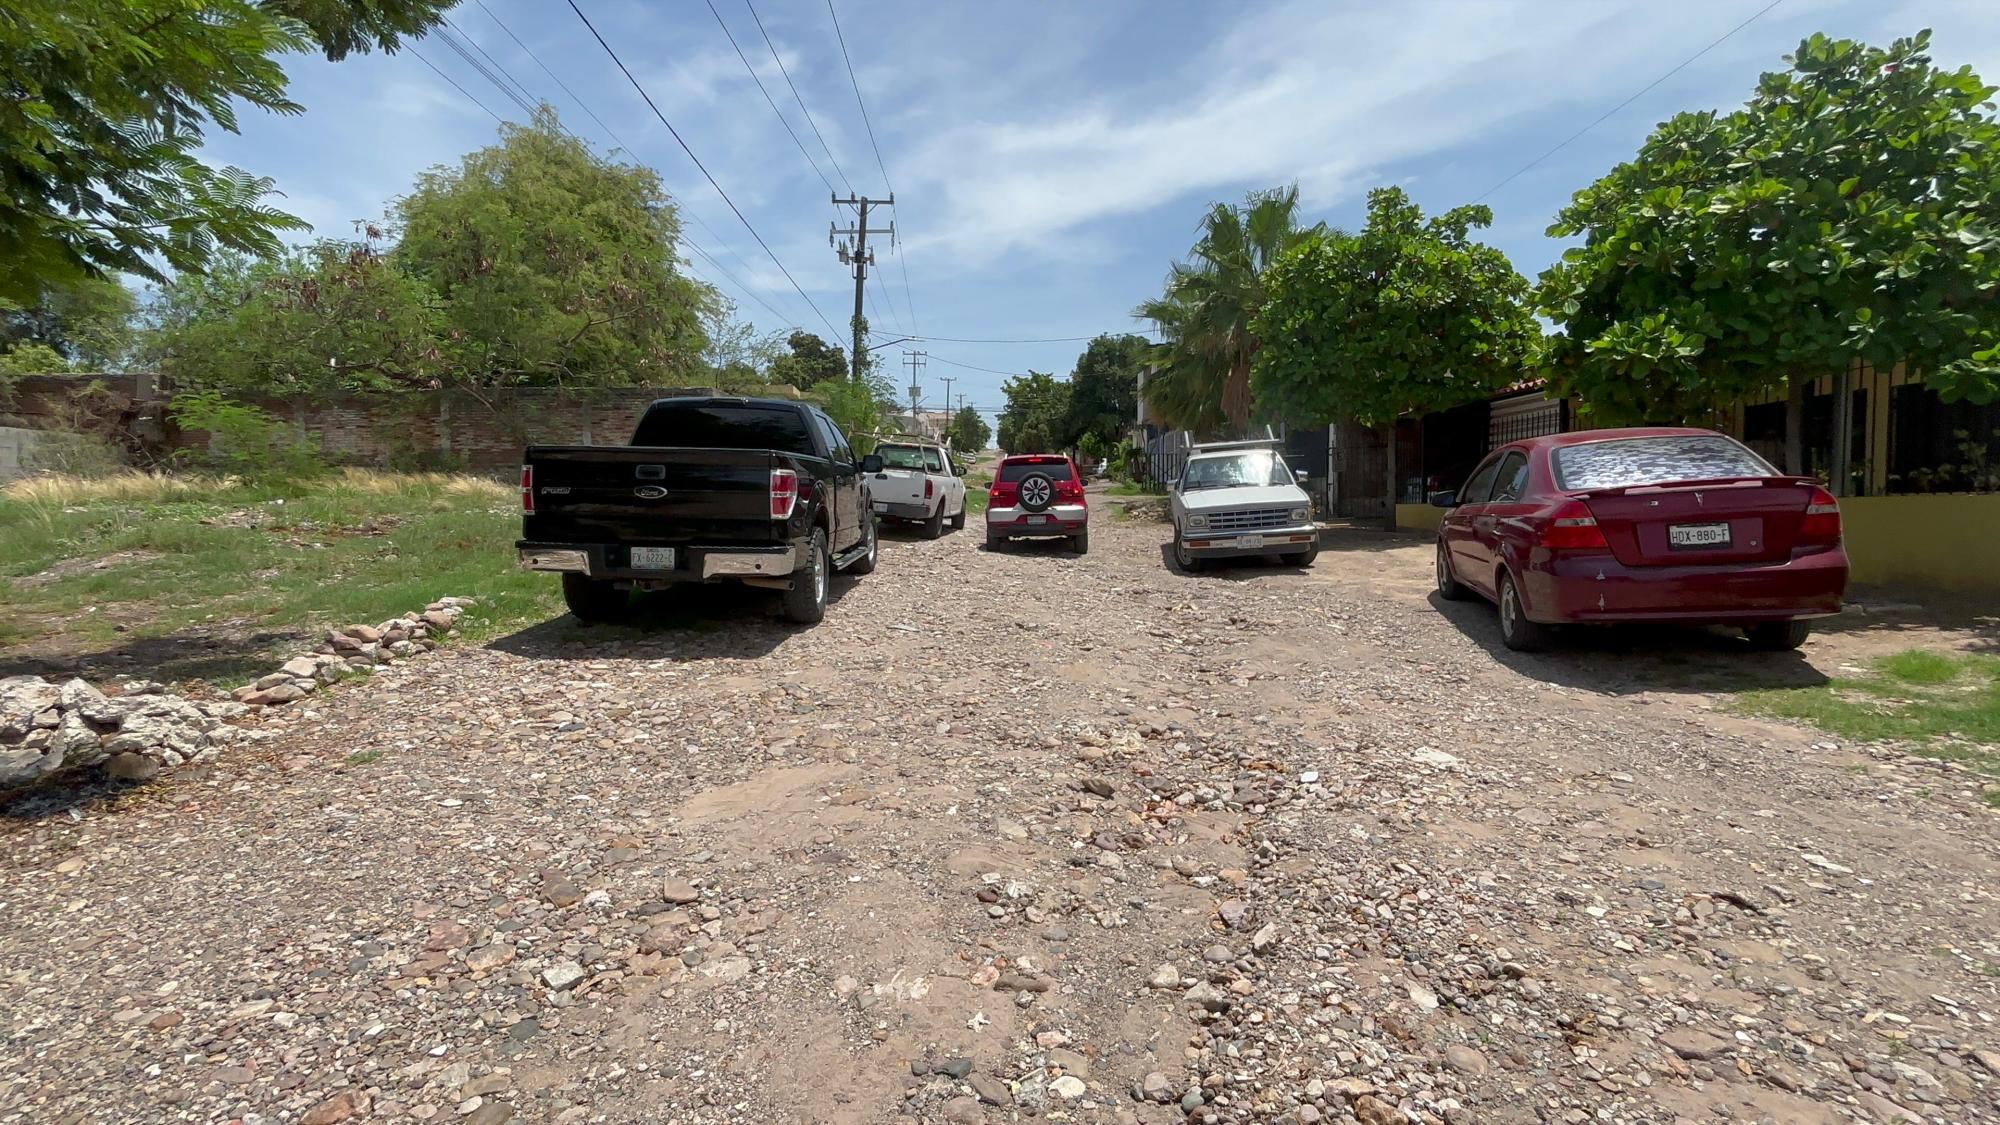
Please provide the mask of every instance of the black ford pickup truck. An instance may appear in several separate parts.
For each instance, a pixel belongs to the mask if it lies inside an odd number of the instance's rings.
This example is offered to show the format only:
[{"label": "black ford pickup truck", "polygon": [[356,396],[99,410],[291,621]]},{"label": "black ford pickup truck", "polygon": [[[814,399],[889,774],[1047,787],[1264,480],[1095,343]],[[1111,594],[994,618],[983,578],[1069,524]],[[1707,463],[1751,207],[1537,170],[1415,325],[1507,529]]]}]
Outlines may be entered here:
[{"label": "black ford pickup truck", "polygon": [[517,546],[523,567],[561,573],[566,604],[580,620],[612,621],[624,614],[631,592],[685,582],[736,581],[783,591],[784,615],[794,622],[815,623],[824,616],[830,573],[868,574],[878,558],[875,525],[860,462],[835,423],[816,406],[798,401],[731,397],[683,397],[657,400],[643,414],[629,446],[531,446],[524,453],[520,484],[525,528]]}]

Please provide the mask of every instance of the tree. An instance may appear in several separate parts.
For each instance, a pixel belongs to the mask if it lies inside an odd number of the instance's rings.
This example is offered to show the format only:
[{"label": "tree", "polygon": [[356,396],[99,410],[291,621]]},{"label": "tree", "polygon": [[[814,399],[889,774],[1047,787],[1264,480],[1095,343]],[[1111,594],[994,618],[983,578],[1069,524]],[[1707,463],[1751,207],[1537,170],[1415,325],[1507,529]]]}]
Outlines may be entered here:
[{"label": "tree", "polygon": [[1673,420],[1701,415],[1722,402],[1774,393],[1787,394],[1787,469],[1803,471],[1803,393],[1809,381],[1862,360],[1885,369],[1902,362],[1947,398],[1989,402],[2000,392],[2000,136],[1989,102],[1994,92],[1967,68],[1947,72],[1932,65],[1927,31],[1882,49],[1817,34],[1801,43],[1787,72],[1764,74],[1752,99],[1735,113],[1682,113],[1655,130],[1635,158],[1576,194],[1548,233],[1585,238],[1540,280],[1539,304],[1565,332],[1551,341],[1549,358],[1555,384],[1604,421]]},{"label": "tree", "polygon": [[813,387],[829,379],[847,378],[851,373],[844,348],[829,345],[815,334],[796,328],[785,340],[790,352],[775,357],[767,369],[767,375],[772,383],[783,383],[804,389]]},{"label": "tree", "polygon": [[1389,523],[1395,525],[1395,422],[1404,413],[1442,409],[1478,398],[1520,378],[1540,334],[1524,303],[1529,286],[1500,250],[1471,239],[1471,229],[1490,226],[1492,212],[1484,205],[1467,205],[1428,219],[1399,187],[1371,191],[1366,226],[1357,234],[1323,233],[1292,250],[1273,267],[1267,281],[1269,298],[1251,328],[1266,342],[1258,354],[1253,378],[1258,407],[1264,413],[1323,424],[1341,418],[1389,428]]},{"label": "tree", "polygon": [[844,371],[839,375],[823,381],[810,389],[809,395],[820,403],[830,417],[839,425],[857,456],[872,452],[877,443],[877,434],[887,428],[887,420],[895,408],[893,388],[880,376],[866,376],[857,383]]},{"label": "tree", "polygon": [[526,126],[503,125],[500,143],[466,155],[457,167],[432,169],[395,207],[402,234],[393,256],[404,271],[427,284],[442,299],[443,327],[461,346],[465,376],[482,385],[671,385],[705,373],[703,319],[719,299],[711,288],[678,272],[674,249],[680,232],[677,210],[653,169],[603,160],[561,128],[552,110],[543,105]]},{"label": "tree", "polygon": [[0,352],[20,353],[31,345],[38,345],[61,361],[60,370],[109,370],[121,366],[133,348],[137,300],[133,292],[115,280],[79,278],[47,285],[36,301],[23,306],[0,297]]},{"label": "tree", "polygon": [[207,273],[184,273],[160,290],[150,308],[155,323],[143,356],[182,387],[221,388],[238,392],[323,393],[345,390],[429,389],[466,380],[458,346],[447,334],[439,299],[427,285],[399,269],[373,238],[357,242],[324,241],[271,258],[252,258],[234,253],[218,256]]},{"label": "tree", "polygon": [[1107,448],[1117,443],[1136,419],[1137,381],[1152,345],[1141,336],[1127,334],[1118,336],[1102,335],[1091,341],[1074,366],[1063,426],[1065,445],[1081,442],[1087,436],[1094,436]]},{"label": "tree", "polygon": [[1168,425],[1208,435],[1225,429],[1240,433],[1248,430],[1252,407],[1249,373],[1260,342],[1250,324],[1266,299],[1262,273],[1287,250],[1323,229],[1323,224],[1302,230],[1298,225],[1298,188],[1292,187],[1249,194],[1244,205],[1214,204],[1201,225],[1201,235],[1186,261],[1172,265],[1163,295],[1143,303],[1134,314],[1157,324],[1166,339],[1153,356],[1154,370],[1147,383],[1148,402]]},{"label": "tree", "polygon": [[1026,375],[1008,378],[1002,385],[1007,402],[1000,416],[998,442],[1001,449],[1014,454],[1056,451],[1065,447],[1064,421],[1069,397],[1069,385],[1059,381],[1052,374],[1030,370]]},{"label": "tree", "polygon": [[947,431],[955,450],[968,454],[984,450],[992,437],[992,430],[983,417],[972,406],[964,406],[954,415]]},{"label": "tree", "polygon": [[126,272],[164,282],[161,267],[198,272],[221,250],[275,255],[281,231],[303,229],[305,222],[264,204],[273,183],[234,168],[211,169],[196,156],[209,124],[236,131],[236,102],[290,115],[304,110],[285,96],[286,80],[276,56],[313,49],[334,60],[373,48],[390,50],[438,22],[453,0],[90,0],[11,0],[0,23],[0,179],[8,187],[0,202],[0,297],[32,305],[50,285]]}]

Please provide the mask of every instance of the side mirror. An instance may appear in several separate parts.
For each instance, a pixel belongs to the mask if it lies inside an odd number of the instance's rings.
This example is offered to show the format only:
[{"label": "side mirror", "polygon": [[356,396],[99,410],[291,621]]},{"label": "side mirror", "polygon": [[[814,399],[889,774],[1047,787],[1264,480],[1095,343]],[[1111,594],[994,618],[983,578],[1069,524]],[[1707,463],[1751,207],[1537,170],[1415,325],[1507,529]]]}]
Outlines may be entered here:
[{"label": "side mirror", "polygon": [[1166,486],[1169,490],[1177,491],[1180,487],[1181,479],[1178,477],[1167,479]]},{"label": "side mirror", "polygon": [[1430,493],[1429,502],[1432,506],[1443,509],[1451,509],[1459,505],[1457,491],[1447,490]]},{"label": "side mirror", "polygon": [[1305,470],[1295,470],[1294,475],[1297,483],[1303,485],[1309,481],[1309,473]]},{"label": "side mirror", "polygon": [[880,455],[870,454],[863,457],[860,462],[859,468],[862,473],[869,474],[880,473],[883,469],[883,461]]}]

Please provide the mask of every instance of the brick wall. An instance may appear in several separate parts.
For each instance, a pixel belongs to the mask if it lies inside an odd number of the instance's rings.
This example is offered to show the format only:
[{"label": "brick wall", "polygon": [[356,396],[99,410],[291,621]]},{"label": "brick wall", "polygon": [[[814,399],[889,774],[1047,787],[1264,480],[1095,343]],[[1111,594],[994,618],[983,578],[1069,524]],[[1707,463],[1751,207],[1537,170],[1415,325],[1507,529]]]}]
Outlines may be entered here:
[{"label": "brick wall", "polygon": [[[344,395],[323,397],[240,396],[292,425],[297,433],[316,440],[328,458],[336,463],[378,467],[448,467],[480,472],[518,466],[522,447],[529,444],[624,444],[649,403],[662,396],[714,393],[705,388],[638,388],[572,392],[549,388]],[[97,376],[36,376],[23,379],[17,388],[14,421],[33,429],[63,429],[62,420],[75,414],[62,405],[77,398],[96,379],[114,393],[124,422],[167,416],[150,375]],[[164,451],[208,448],[208,434],[174,427],[168,418],[160,436]],[[760,393],[796,397],[791,388],[774,388]]]}]

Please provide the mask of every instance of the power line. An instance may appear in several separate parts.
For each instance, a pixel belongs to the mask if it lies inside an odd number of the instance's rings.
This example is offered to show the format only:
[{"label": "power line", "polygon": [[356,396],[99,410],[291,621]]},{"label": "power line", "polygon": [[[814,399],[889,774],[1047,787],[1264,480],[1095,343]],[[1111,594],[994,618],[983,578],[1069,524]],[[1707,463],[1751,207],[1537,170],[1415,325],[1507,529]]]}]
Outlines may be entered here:
[{"label": "power line", "polygon": [[541,99],[534,96],[527,88],[475,39],[447,16],[445,22],[458,38],[467,44],[512,84],[524,99],[532,103],[539,103]]},{"label": "power line", "polygon": [[434,64],[412,45],[406,44],[412,55],[435,73],[453,88],[491,116],[499,123],[506,124],[505,120]]},{"label": "power line", "polygon": [[793,287],[837,338],[839,334],[830,320],[797,282],[762,237],[699,159],[617,54],[589,20],[574,0],[566,0],[571,9],[599,43],[659,120],[669,131],[677,143],[696,166]]},{"label": "power line", "polygon": [[707,0],[707,5],[728,40],[770,107],[813,170],[825,184],[830,194],[836,192],[832,183],[825,175],[780,110],[733,36],[712,0]]},{"label": "power line", "polygon": [[[829,13],[843,59],[871,145],[890,198],[894,200],[894,189],[879,147],[869,114],[865,105],[839,23],[833,0],[827,0]],[[898,249],[897,256],[913,331],[918,326],[908,274],[906,257]],[[900,235],[895,241],[900,243]]]},{"label": "power line", "polygon": [[534,107],[524,96],[476,58],[450,27],[439,27],[434,29],[437,38],[467,65],[483,77],[518,107],[525,117],[532,119]]},{"label": "power line", "polygon": [[841,169],[792,79],[751,0],[744,0],[770,52],[810,127],[818,139],[830,163],[852,195],[854,189]]},{"label": "power line", "polygon": [[1641,89],[1559,143],[1510,174],[1475,198],[1474,203],[1481,201],[1555,154],[1675,75],[1745,28],[1780,5],[1785,0],[1772,0],[1768,4]]}]

